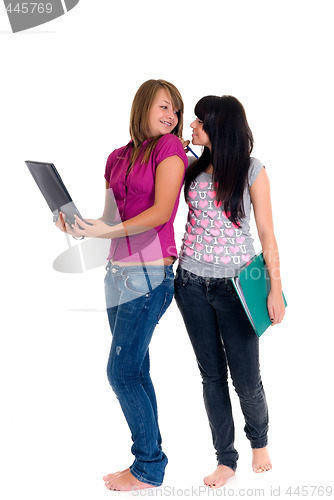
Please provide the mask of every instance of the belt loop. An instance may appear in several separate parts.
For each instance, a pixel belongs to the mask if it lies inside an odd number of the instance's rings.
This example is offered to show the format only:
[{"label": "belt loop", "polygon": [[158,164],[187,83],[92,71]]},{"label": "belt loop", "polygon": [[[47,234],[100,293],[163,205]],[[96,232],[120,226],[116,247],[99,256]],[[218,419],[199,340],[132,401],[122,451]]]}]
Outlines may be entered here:
[{"label": "belt loop", "polygon": [[146,280],[149,290],[150,294],[153,291],[152,288],[148,274],[146,266],[143,266],[143,270]]}]

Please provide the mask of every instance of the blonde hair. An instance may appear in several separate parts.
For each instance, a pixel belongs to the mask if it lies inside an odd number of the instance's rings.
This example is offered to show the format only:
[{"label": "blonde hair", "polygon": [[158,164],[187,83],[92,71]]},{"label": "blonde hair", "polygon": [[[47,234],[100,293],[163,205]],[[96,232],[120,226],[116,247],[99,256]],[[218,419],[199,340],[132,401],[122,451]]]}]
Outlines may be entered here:
[{"label": "blonde hair", "polygon": [[[151,79],[143,83],[137,91],[132,104],[130,119],[130,135],[133,142],[133,151],[131,157],[130,165],[131,167],[139,156],[141,147],[144,141],[149,139],[148,132],[148,121],[149,113],[156,95],[160,89],[165,89],[169,96],[175,109],[177,109],[178,123],[171,133],[181,138],[183,129],[183,115],[184,107],[181,95],[177,88],[172,84],[164,80],[159,79],[155,80]],[[149,142],[143,153],[142,159],[142,163],[147,163],[152,152],[158,141],[161,137],[161,135]]]}]

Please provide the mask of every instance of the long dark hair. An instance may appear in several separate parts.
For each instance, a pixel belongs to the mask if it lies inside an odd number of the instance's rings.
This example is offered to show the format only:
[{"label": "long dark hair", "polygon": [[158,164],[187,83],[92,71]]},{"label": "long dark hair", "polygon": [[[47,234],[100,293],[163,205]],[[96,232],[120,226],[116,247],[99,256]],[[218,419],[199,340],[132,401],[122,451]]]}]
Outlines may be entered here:
[{"label": "long dark hair", "polygon": [[245,188],[248,184],[248,173],[250,162],[250,157],[253,147],[253,136],[248,124],[245,111],[241,103],[233,96],[225,95],[221,97],[215,96],[206,96],[199,100],[195,107],[195,114],[203,123],[203,129],[209,136],[211,148],[205,147],[200,158],[187,169],[185,180],[185,198],[193,180],[211,164],[213,168],[213,178],[216,194],[217,203],[222,202],[225,212],[231,212],[229,219],[236,224],[245,216],[243,198]]}]

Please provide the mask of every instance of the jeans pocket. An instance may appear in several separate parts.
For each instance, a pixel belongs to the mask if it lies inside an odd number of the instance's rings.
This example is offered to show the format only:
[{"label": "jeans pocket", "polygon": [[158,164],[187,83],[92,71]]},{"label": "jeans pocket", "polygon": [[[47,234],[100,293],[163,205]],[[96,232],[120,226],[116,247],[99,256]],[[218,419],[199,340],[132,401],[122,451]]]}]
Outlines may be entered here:
[{"label": "jeans pocket", "polygon": [[125,277],[124,281],[124,285],[125,289],[139,296],[147,294],[153,290],[161,284],[164,278],[164,272],[156,274],[155,273],[149,274],[151,273],[137,272],[129,272]]},{"label": "jeans pocket", "polygon": [[126,290],[131,292],[139,296],[141,296],[149,292],[149,287],[145,277],[145,275],[137,274],[131,274],[125,277],[124,282],[124,286]]},{"label": "jeans pocket", "polygon": [[176,276],[174,280],[174,290],[176,293],[180,291],[186,284],[188,281],[189,277],[182,269],[178,268],[176,272]]}]

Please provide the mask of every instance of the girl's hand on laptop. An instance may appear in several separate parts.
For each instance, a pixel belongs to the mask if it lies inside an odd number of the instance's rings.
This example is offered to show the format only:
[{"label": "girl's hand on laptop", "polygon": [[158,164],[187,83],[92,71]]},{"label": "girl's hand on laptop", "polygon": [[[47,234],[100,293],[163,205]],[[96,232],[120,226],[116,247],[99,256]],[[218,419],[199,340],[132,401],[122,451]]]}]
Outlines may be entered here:
[{"label": "girl's hand on laptop", "polygon": [[81,220],[78,216],[75,215],[75,223],[71,227],[71,233],[73,236],[80,237],[86,236],[87,237],[104,237],[111,232],[111,227],[99,219],[86,219],[85,221]]},{"label": "girl's hand on laptop", "polygon": [[59,216],[55,224],[61,231],[66,233],[76,238],[77,236],[81,237],[82,235],[77,234],[75,229],[74,228],[72,224],[72,226],[67,222],[66,221],[65,214],[61,212],[59,212]]},{"label": "girl's hand on laptop", "polygon": [[65,232],[71,234],[71,229],[69,225],[65,220],[65,214],[64,214],[61,212],[59,212],[59,216],[55,224],[62,232]]}]

